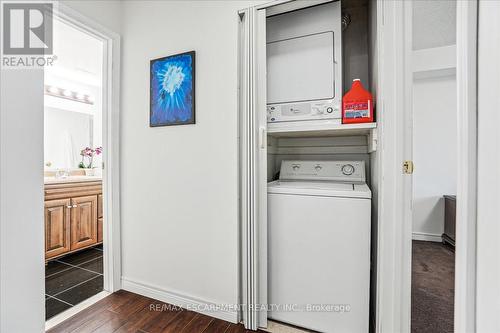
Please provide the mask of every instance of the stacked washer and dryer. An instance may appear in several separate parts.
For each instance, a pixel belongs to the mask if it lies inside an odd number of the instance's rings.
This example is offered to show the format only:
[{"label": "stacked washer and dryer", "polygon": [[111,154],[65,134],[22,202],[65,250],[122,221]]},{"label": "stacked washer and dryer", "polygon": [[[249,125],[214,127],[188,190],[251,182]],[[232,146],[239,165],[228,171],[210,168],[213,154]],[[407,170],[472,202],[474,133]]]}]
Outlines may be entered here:
[{"label": "stacked washer and dryer", "polygon": [[[272,305],[268,315],[270,319],[321,332],[368,332],[369,312],[371,204],[371,192],[366,182],[365,161],[305,160],[282,160],[280,168],[279,179],[268,183],[268,302]],[[267,21],[267,72],[268,124],[297,122],[309,125],[313,122],[341,122],[341,84],[342,80],[341,61],[341,7],[338,1],[269,17]]]}]

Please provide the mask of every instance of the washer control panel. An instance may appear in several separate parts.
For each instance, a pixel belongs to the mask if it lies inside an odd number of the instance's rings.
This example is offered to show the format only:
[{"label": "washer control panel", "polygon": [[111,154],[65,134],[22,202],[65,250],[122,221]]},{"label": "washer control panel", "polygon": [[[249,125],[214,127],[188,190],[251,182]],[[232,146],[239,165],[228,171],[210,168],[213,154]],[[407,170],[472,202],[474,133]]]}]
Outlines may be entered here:
[{"label": "washer control panel", "polygon": [[365,165],[364,161],[282,161],[280,172],[280,180],[325,180],[338,181],[361,182],[366,182]]},{"label": "washer control panel", "polygon": [[308,102],[300,103],[278,104],[272,104],[267,106],[267,121],[270,123],[276,122],[309,120],[328,119],[341,119],[341,111],[340,106],[336,104],[331,100],[326,100],[324,101]]}]

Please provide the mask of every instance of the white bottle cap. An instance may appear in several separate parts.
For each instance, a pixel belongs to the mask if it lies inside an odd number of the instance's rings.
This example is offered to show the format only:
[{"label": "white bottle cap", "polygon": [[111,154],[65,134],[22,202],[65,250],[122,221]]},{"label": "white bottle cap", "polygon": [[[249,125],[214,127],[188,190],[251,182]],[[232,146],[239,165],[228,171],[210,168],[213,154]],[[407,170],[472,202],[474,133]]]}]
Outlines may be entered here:
[{"label": "white bottle cap", "polygon": [[353,81],[361,81],[361,80],[357,78],[358,79],[353,79]]}]

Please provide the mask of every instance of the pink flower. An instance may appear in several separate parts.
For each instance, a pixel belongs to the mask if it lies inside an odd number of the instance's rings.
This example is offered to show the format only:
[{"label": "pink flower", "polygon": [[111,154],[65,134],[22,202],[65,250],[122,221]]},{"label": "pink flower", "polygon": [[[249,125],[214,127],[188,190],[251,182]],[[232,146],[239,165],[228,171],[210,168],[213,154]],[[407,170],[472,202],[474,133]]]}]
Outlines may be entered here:
[{"label": "pink flower", "polygon": [[94,155],[101,155],[103,150],[104,149],[100,146],[101,147],[97,147],[94,149],[87,147],[81,150],[80,155],[82,156],[82,160],[83,162],[83,158],[87,157],[90,159],[90,163],[92,163],[92,158],[93,160]]},{"label": "pink flower", "polygon": [[94,153],[94,150],[88,147],[87,147],[81,151],[80,155],[83,156],[92,157]]}]

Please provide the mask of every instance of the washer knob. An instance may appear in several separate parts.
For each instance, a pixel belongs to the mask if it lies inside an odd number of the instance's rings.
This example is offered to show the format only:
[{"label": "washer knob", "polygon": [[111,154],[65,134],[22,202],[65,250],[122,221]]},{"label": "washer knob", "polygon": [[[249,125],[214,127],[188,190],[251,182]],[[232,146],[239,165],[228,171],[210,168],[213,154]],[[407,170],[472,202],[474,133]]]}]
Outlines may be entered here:
[{"label": "washer knob", "polygon": [[333,108],[332,107],[328,107],[327,109],[327,113],[332,113],[333,112]]},{"label": "washer knob", "polygon": [[350,164],[346,164],[342,166],[341,170],[343,174],[348,176],[353,174],[355,170],[354,166]]}]

